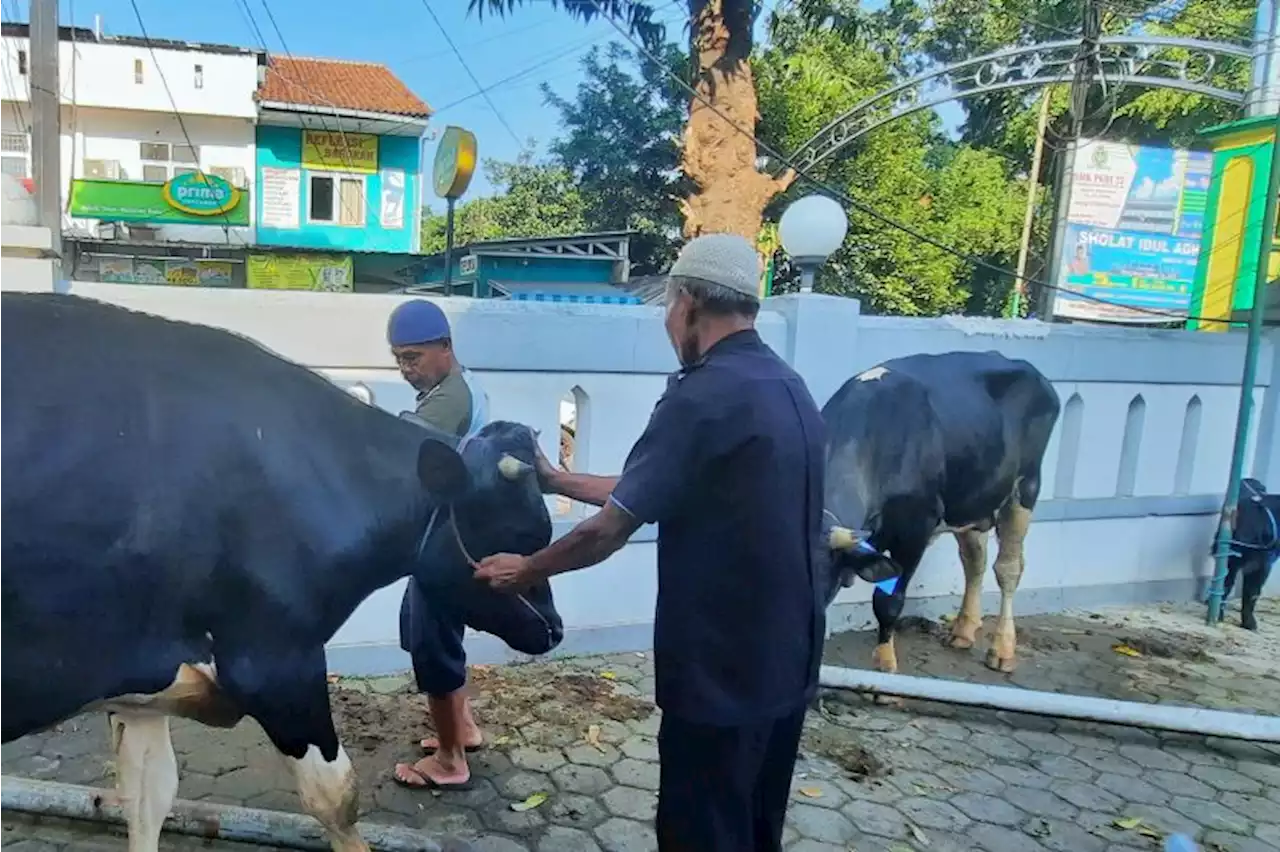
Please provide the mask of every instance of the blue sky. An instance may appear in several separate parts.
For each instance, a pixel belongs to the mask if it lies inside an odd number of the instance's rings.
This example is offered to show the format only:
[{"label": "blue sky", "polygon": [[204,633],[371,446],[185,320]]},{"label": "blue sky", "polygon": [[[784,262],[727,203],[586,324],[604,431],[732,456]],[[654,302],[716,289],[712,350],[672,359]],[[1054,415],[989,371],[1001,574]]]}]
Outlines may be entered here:
[{"label": "blue sky", "polygon": [[[516,138],[503,125],[481,95],[453,104],[477,90],[420,0],[357,0],[356,4],[331,0],[266,0],[293,55],[378,61],[389,66],[408,86],[438,111],[432,122],[437,129],[456,123],[477,133],[481,158],[514,159],[523,141],[533,138],[541,151],[558,132],[558,114],[544,106],[538,84],[545,81],[560,93],[571,93],[582,76],[579,59],[594,45],[605,45],[618,35],[610,25],[598,19],[587,26],[550,7],[546,0],[534,0],[505,18],[468,15],[466,0],[431,0],[431,6],[481,85],[487,86],[527,70],[525,75],[488,93]],[[260,47],[238,0],[137,0],[148,34],[154,37]],[[61,23],[92,27],[95,14],[101,15],[105,33],[121,35],[140,35],[130,0],[60,0]],[[246,0],[272,52],[283,52],[265,11],[264,0]],[[659,17],[679,39],[685,3],[657,0]],[[28,0],[4,0],[5,20],[15,14],[27,21]],[[491,188],[480,174],[468,195],[490,194]]]}]

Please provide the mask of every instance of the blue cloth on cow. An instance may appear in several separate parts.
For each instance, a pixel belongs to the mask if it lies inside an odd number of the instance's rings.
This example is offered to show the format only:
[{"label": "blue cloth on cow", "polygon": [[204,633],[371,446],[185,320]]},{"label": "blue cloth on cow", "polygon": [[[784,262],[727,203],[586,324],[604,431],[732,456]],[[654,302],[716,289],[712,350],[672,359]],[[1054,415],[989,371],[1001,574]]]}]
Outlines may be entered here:
[{"label": "blue cloth on cow", "polygon": [[814,695],[825,629],[825,583],[818,573],[822,562],[819,546],[823,503],[824,432],[821,417],[801,378],[749,329],[719,340],[699,361],[674,376],[629,457],[611,499],[640,522],[658,522],[658,591],[654,632],[657,701],[664,711],[700,724],[739,725],[778,718],[794,711]]},{"label": "blue cloth on cow", "polygon": [[418,690],[432,696],[444,696],[462,687],[466,679],[466,658],[463,642],[466,627],[494,635],[516,651],[532,655],[544,654],[555,648],[563,637],[562,621],[556,609],[549,584],[544,582],[519,595],[495,591],[488,586],[474,581],[452,586],[425,589],[411,577],[402,600],[400,615],[401,647],[410,654]]}]

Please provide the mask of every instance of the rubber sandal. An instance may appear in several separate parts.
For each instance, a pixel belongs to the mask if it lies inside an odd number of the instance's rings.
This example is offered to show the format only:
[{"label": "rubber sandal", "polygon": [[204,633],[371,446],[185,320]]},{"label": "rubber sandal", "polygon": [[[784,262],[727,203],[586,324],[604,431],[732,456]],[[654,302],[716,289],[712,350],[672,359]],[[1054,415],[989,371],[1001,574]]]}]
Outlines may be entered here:
[{"label": "rubber sandal", "polygon": [[444,791],[466,791],[472,789],[474,783],[470,777],[466,781],[453,783],[444,783],[438,782],[416,769],[412,764],[402,764],[413,777],[418,779],[423,783],[415,783],[414,781],[402,779],[396,771],[397,767],[393,768],[391,775],[392,781],[399,786],[408,789]]}]

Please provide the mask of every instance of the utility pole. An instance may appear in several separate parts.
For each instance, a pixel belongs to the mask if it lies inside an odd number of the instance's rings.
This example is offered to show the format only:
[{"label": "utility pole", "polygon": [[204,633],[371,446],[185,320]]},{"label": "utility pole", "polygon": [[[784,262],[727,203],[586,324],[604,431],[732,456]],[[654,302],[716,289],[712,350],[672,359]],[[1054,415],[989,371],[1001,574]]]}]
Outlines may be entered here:
[{"label": "utility pole", "polygon": [[1034,218],[1036,197],[1039,185],[1039,175],[1041,167],[1052,91],[1052,86],[1046,86],[1042,98],[1037,127],[1037,133],[1029,179],[1028,197],[1025,213],[1010,312],[1011,318],[1020,318],[1022,298],[1027,295],[1025,279]]},{"label": "utility pole", "polygon": [[[55,264],[60,265],[62,252],[61,215],[60,138],[58,0],[30,0],[30,42],[31,56],[29,86],[32,111],[32,155],[38,224],[50,230]],[[61,270],[55,267],[55,280],[60,280]]]},{"label": "utility pole", "polygon": [[[1071,86],[1070,114],[1070,127],[1067,146],[1060,154],[1056,178],[1057,200],[1053,234],[1046,254],[1045,283],[1056,286],[1061,279],[1058,260],[1065,242],[1075,158],[1087,108],[1089,91],[1097,71],[1099,41],[1101,34],[1101,16],[1096,0],[1085,0],[1083,15],[1081,44],[1074,63],[1074,74]],[[1039,295],[1037,312],[1041,320],[1051,320],[1055,290],[1050,287],[1042,287]]]}]

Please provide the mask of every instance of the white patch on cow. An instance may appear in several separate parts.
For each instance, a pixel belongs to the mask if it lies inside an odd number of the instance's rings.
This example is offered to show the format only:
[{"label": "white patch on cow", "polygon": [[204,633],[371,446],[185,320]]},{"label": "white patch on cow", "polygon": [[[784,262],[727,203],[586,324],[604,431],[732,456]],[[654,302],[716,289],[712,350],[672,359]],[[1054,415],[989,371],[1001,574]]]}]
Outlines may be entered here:
[{"label": "white patch on cow", "polygon": [[312,744],[303,758],[288,760],[296,781],[303,809],[319,821],[328,832],[331,845],[335,852],[368,852],[368,848],[355,827],[357,816],[357,791],[354,771],[345,749],[340,744],[334,761],[326,761],[318,748]]},{"label": "white patch on cow", "polygon": [[865,371],[855,376],[856,380],[860,382],[873,381],[878,380],[890,371],[884,366],[876,366]]},{"label": "white patch on cow", "polygon": [[80,711],[102,710],[106,712],[156,716],[161,715],[193,719],[207,725],[218,727],[232,727],[244,715],[218,686],[216,664],[211,661],[187,663],[180,665],[170,686],[160,692],[149,694],[125,694],[91,704]]},{"label": "white patch on cow", "polygon": [[158,852],[160,836],[164,821],[176,798],[179,780],[177,763],[170,736],[168,718],[162,715],[124,711],[110,715],[111,739],[116,758],[117,786],[128,827],[128,852]]}]

